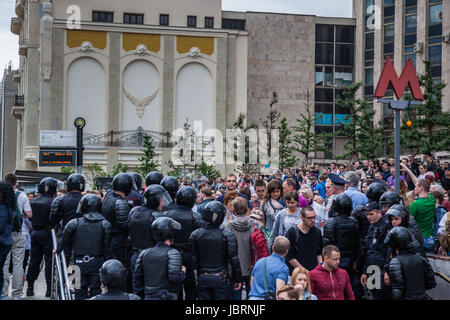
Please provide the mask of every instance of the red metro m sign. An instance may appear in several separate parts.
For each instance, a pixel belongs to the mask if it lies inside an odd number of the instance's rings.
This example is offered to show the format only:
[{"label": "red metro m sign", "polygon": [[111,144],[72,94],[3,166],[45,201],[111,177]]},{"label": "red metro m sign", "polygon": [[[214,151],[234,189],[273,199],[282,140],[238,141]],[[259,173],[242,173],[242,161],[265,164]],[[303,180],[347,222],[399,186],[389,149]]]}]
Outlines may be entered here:
[{"label": "red metro m sign", "polygon": [[408,84],[410,88],[412,95],[415,100],[423,101],[424,99],[419,83],[413,64],[412,60],[413,59],[409,58],[401,75],[399,79],[398,77],[391,60],[388,56],[385,62],[383,70],[373,97],[378,98],[383,98],[387,90],[389,83],[391,83],[395,94],[396,98],[400,100]]}]

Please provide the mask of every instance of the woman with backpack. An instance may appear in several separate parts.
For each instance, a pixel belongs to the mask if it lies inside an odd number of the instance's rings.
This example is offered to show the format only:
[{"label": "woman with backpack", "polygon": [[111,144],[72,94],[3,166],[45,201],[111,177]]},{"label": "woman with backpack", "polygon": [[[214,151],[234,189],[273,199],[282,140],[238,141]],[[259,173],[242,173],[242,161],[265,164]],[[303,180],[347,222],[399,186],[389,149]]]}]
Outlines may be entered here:
[{"label": "woman with backpack", "polygon": [[0,184],[0,272],[0,288],[3,288],[3,269],[5,262],[5,260],[11,248],[12,244],[12,237],[13,217],[16,206],[16,198],[13,189],[11,185],[2,181]]}]

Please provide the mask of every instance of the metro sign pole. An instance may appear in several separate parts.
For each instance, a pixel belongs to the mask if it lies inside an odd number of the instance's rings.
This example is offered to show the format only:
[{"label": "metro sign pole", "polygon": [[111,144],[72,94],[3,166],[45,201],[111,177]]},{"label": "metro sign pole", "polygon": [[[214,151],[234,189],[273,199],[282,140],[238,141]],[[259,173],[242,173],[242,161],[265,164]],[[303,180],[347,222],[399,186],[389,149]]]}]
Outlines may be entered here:
[{"label": "metro sign pole", "polygon": [[[409,58],[399,79],[389,56],[387,57],[379,80],[374,95],[378,103],[389,103],[389,107],[395,111],[395,192],[400,193],[400,111],[404,110],[410,105],[420,105],[424,99],[411,57]],[[397,100],[380,99],[385,96],[389,83],[391,83]],[[400,100],[405,90],[407,85],[409,85],[412,95],[415,101],[410,101]]]}]

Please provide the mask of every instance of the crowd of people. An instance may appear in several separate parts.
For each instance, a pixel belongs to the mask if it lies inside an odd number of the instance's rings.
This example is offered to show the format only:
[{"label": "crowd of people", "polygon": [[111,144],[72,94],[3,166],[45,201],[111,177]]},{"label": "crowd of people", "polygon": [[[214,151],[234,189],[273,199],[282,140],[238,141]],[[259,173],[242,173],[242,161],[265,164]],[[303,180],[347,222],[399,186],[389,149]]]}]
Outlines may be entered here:
[{"label": "crowd of people", "polygon": [[[271,175],[230,173],[224,178],[194,180],[165,176],[155,170],[143,178],[136,173],[121,173],[114,177],[111,190],[86,190],[84,176],[77,174],[70,175],[65,188],[58,188],[58,181],[50,177],[42,180],[38,188],[38,195],[24,193],[17,189],[17,178],[10,173],[0,185],[0,265],[3,269],[0,279],[4,296],[8,296],[10,273],[13,299],[21,297],[25,279],[28,283],[26,296],[34,296],[34,284],[40,271],[41,261],[45,258],[46,296],[50,296],[51,266],[52,252],[64,253],[67,261],[81,268],[81,287],[76,290],[76,299],[218,300],[345,300],[366,299],[373,300],[428,299],[426,291],[436,286],[434,273],[425,254],[450,255],[450,204],[448,196],[450,176],[448,162],[441,164],[429,154],[422,160],[410,155],[401,161],[400,193],[395,192],[395,168],[393,159],[360,161],[344,164],[333,163],[324,169],[317,165],[299,169],[286,168]],[[58,247],[52,248],[50,229],[56,229],[58,236]]]}]

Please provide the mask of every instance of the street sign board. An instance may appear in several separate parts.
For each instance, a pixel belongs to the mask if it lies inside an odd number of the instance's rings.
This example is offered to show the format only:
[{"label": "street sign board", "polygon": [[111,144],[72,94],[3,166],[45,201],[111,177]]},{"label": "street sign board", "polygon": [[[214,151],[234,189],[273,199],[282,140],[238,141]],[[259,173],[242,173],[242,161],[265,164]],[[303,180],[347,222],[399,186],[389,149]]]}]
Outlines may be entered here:
[{"label": "street sign board", "polygon": [[39,166],[43,167],[47,166],[48,167],[72,167],[76,165],[76,150],[64,150],[44,149],[39,150]]},{"label": "street sign board", "polygon": [[77,144],[76,135],[76,130],[70,131],[66,130],[39,130],[39,146],[42,148],[76,148]]}]

